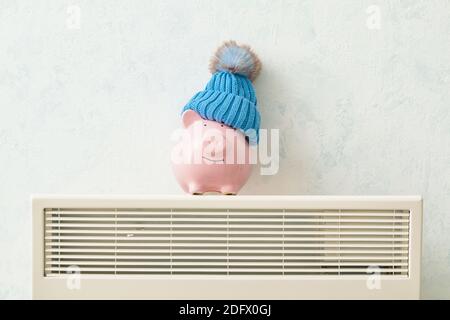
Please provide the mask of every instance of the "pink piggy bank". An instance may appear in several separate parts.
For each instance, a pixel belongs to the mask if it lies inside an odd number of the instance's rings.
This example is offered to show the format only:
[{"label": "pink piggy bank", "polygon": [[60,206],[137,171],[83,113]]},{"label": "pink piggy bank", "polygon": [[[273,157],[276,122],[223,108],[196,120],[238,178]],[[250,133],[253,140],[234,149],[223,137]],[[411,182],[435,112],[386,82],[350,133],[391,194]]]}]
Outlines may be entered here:
[{"label": "pink piggy bank", "polygon": [[175,176],[183,190],[190,194],[202,194],[208,192],[217,192],[228,195],[236,195],[251,175],[252,166],[250,162],[250,148],[245,136],[242,132],[220,123],[203,119],[195,111],[189,110],[183,113],[182,118],[183,125],[182,138],[172,151],[172,165]]}]

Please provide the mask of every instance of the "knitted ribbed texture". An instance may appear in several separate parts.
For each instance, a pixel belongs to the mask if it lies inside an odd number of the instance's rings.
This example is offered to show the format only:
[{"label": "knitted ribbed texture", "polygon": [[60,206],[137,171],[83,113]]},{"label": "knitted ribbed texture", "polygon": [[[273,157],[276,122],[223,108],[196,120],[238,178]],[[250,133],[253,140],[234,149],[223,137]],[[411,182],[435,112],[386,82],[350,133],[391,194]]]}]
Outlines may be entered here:
[{"label": "knitted ribbed texture", "polygon": [[[250,129],[254,129],[256,134],[256,141],[259,140],[260,115],[257,109],[257,99],[251,81],[245,76],[224,71],[220,71],[213,74],[204,91],[199,92],[184,106],[183,111],[192,110],[198,113],[202,118],[223,123],[231,127],[242,130],[245,132]],[[255,137],[250,136],[250,142],[254,142]]]}]

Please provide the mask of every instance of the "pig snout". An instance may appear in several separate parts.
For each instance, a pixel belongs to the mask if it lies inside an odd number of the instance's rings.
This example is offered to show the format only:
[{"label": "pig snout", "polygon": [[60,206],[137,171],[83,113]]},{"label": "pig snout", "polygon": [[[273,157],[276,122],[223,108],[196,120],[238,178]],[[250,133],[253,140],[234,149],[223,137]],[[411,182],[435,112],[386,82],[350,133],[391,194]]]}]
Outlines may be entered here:
[{"label": "pig snout", "polygon": [[223,136],[213,136],[211,137],[206,137],[203,141],[203,156],[208,159],[210,160],[217,161],[223,161],[225,158],[226,152],[226,148],[225,137]]}]

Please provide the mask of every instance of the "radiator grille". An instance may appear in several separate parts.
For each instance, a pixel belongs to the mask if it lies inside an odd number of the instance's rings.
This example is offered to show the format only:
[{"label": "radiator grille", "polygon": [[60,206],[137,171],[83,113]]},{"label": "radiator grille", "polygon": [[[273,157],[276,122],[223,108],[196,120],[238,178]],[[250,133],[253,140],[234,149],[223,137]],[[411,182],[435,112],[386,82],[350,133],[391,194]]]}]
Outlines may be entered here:
[{"label": "radiator grille", "polygon": [[410,210],[385,210],[381,211],[361,210],[222,210],[112,209],[75,209],[51,208],[45,210],[45,276],[54,277],[65,275],[70,268],[77,267],[81,274],[114,275],[318,275],[367,275],[368,271],[388,276],[407,276],[409,267],[409,232]]}]

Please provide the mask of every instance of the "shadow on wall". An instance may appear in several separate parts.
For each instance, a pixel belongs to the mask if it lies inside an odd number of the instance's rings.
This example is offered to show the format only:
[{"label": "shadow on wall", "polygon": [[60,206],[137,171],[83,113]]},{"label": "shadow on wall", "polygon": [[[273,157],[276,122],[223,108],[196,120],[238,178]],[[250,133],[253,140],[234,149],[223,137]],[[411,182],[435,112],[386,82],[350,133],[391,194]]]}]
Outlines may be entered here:
[{"label": "shadow on wall", "polygon": [[[265,64],[259,77],[254,84],[258,99],[258,107],[262,117],[261,128],[268,130],[269,149],[258,147],[258,165],[255,165],[251,177],[242,190],[240,194],[277,194],[289,195],[306,193],[308,189],[306,181],[306,175],[308,156],[308,150],[304,135],[295,123],[300,116],[305,103],[292,96],[296,92],[295,84],[287,79],[280,70],[274,69]],[[263,175],[262,171],[274,171],[273,174]],[[270,166],[271,170],[261,170]],[[296,100],[299,103],[291,103]]]}]

